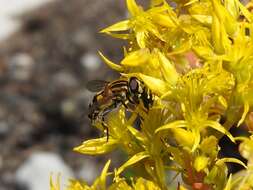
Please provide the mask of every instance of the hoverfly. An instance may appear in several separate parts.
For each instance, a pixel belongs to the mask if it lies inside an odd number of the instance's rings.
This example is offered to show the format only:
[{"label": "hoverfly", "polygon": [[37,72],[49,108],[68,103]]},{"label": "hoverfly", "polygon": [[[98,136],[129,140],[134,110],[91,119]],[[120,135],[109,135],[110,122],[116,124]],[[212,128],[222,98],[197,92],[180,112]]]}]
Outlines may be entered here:
[{"label": "hoverfly", "polygon": [[106,130],[107,140],[109,136],[108,132],[108,128],[105,122],[105,117],[108,113],[122,105],[129,111],[134,111],[137,106],[141,104],[146,113],[153,104],[153,96],[151,92],[147,87],[142,81],[135,77],[128,78],[130,79],[124,78],[120,79],[109,82],[98,80],[88,82],[87,87],[89,91],[97,92],[92,101],[89,105],[89,112],[88,116],[92,123],[97,122],[95,121],[100,121],[102,125]]}]

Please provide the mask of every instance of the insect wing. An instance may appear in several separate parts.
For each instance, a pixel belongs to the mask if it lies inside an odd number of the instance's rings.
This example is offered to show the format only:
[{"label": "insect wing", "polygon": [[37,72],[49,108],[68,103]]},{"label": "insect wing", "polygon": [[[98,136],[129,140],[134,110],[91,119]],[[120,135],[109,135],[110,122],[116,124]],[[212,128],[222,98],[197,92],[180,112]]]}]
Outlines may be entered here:
[{"label": "insect wing", "polygon": [[93,92],[97,92],[103,90],[103,89],[105,86],[105,85],[109,83],[108,81],[98,80],[91,80],[93,81],[88,81],[87,85],[86,83],[86,87],[89,91]]}]

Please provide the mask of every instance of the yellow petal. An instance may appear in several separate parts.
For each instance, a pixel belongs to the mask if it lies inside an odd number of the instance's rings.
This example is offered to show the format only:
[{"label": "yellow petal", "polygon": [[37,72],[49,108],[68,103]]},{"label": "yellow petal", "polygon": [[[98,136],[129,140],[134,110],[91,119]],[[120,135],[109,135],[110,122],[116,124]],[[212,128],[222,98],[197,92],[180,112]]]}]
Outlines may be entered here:
[{"label": "yellow petal", "polygon": [[129,125],[130,126],[127,126],[128,129],[134,137],[144,144],[148,143],[147,142],[147,139],[145,135],[138,130],[133,127]]},{"label": "yellow petal", "polygon": [[242,13],[251,24],[253,20],[253,15],[252,14],[242,3],[238,2],[239,6],[240,9]]},{"label": "yellow petal", "polygon": [[154,22],[162,26],[169,28],[175,28],[176,26],[176,25],[172,19],[171,19],[169,15],[161,14],[162,13],[158,13],[156,14],[152,14],[152,18],[153,22]]},{"label": "yellow petal", "polygon": [[200,131],[196,129],[194,129],[192,130],[194,137],[194,143],[192,147],[191,152],[193,152],[199,147],[201,136],[200,135]]},{"label": "yellow petal", "polygon": [[[157,184],[156,184],[152,181],[141,178],[138,178],[136,182],[136,184],[134,184],[134,190],[161,190]],[[122,190],[126,190],[124,189],[122,188]],[[116,189],[119,190],[121,189]],[[132,188],[131,190],[133,190]]]},{"label": "yellow petal", "polygon": [[146,48],[146,32],[144,31],[137,31],[136,34],[136,39],[138,44],[140,48]]},{"label": "yellow petal", "polygon": [[179,185],[178,190],[188,190],[188,189],[181,185]]},{"label": "yellow petal", "polygon": [[163,81],[157,78],[156,78],[142,74],[138,74],[138,75],[144,82],[152,92],[158,95],[162,95],[169,91],[169,86]]},{"label": "yellow petal", "polygon": [[184,4],[184,6],[188,6],[194,3],[199,2],[199,0],[190,0],[190,1]]},{"label": "yellow petal", "polygon": [[188,147],[191,149],[193,146],[194,142],[194,138],[195,138],[193,134],[191,132],[181,128],[171,128],[172,134],[173,132],[174,137],[179,145],[183,146]]},{"label": "yellow petal", "polygon": [[118,175],[123,172],[126,168],[144,159],[149,157],[150,155],[145,151],[141,152],[140,152],[131,157],[131,158],[120,167],[118,169],[116,172],[116,175]]},{"label": "yellow petal", "polygon": [[229,34],[227,35],[233,36],[236,32],[238,30],[238,26],[236,20],[228,11],[225,7],[220,4],[220,0],[212,0],[212,4],[213,4],[214,11],[219,20],[222,21],[222,25],[224,24],[226,31]]},{"label": "yellow petal", "polygon": [[140,7],[136,4],[135,0],[126,0],[127,6],[128,9],[131,15],[134,16],[138,15],[141,11]]},{"label": "yellow petal", "polygon": [[53,178],[51,174],[50,176],[50,190],[60,190],[60,175],[57,175],[56,182],[56,183],[53,182]]},{"label": "yellow petal", "polygon": [[118,140],[114,139],[111,137],[110,136],[107,142],[107,137],[105,137],[101,138],[88,140],[82,143],[83,144],[79,146],[74,148],[74,151],[76,151],[83,154],[93,155],[104,154],[110,152],[116,148],[118,143]]},{"label": "yellow petal", "polygon": [[243,137],[245,138],[243,142],[240,144],[239,149],[240,154],[246,159],[250,161],[253,159],[253,140],[247,139],[249,138]]},{"label": "yellow petal", "polygon": [[100,187],[103,187],[104,190],[106,190],[106,179],[108,171],[111,161],[109,160],[108,160],[103,169],[100,176]]},{"label": "yellow petal", "polygon": [[210,47],[204,46],[194,46],[193,49],[196,54],[200,57],[206,60],[218,60],[218,57],[213,51]]},{"label": "yellow petal", "polygon": [[231,185],[232,179],[232,173],[231,175],[230,173],[229,178],[224,189],[225,190],[231,190],[232,188],[232,183]]},{"label": "yellow petal", "polygon": [[231,133],[224,128],[221,124],[215,121],[214,121],[209,120],[205,122],[204,125],[206,127],[210,127],[226,135],[227,135],[228,138],[233,142],[235,142],[235,140]]},{"label": "yellow petal", "polygon": [[209,15],[201,15],[193,14],[195,15],[191,15],[191,16],[201,23],[207,25],[211,25],[212,21],[212,17]]},{"label": "yellow petal", "polygon": [[248,102],[245,102],[244,105],[244,111],[241,118],[238,123],[237,126],[237,127],[241,125],[244,121],[246,117],[248,112],[249,112],[249,109],[250,107]]},{"label": "yellow petal", "polygon": [[100,52],[98,52],[101,57],[106,64],[111,68],[114,70],[118,71],[119,72],[123,72],[124,68],[121,66],[114,63],[108,59],[99,51]]},{"label": "yellow petal", "polygon": [[241,165],[242,166],[246,169],[247,169],[247,167],[241,160],[234,158],[223,158],[219,159],[216,163],[217,165],[221,165],[225,163],[226,162],[236,163]]},{"label": "yellow petal", "polygon": [[115,38],[124,39],[122,40],[127,40],[131,38],[130,34],[125,34],[117,33],[113,33],[109,32],[111,33],[106,33],[106,34],[111,36]]},{"label": "yellow petal", "polygon": [[220,96],[219,95],[218,100],[221,104],[223,106],[225,106],[223,107],[227,109],[227,107],[228,107],[226,99],[222,96]]},{"label": "yellow petal", "polygon": [[147,63],[147,62],[150,57],[150,53],[148,49],[146,48],[145,48],[129,53],[121,62],[121,64],[125,66],[130,66],[134,67],[139,66],[143,64]]},{"label": "yellow petal", "polygon": [[223,27],[222,23],[221,25],[218,18],[214,13],[213,15],[212,32],[212,39],[214,48],[216,53],[220,54],[224,54],[225,52],[225,48],[223,42],[222,44],[221,29]]},{"label": "yellow petal", "polygon": [[130,28],[129,25],[129,20],[126,20],[119,22],[108,27],[100,31],[101,33],[105,33],[119,31],[124,31],[129,29]]},{"label": "yellow petal", "polygon": [[239,6],[238,2],[240,1],[237,0],[224,0],[224,5],[225,7],[233,17],[234,18],[238,18],[239,14]]},{"label": "yellow petal", "polygon": [[159,58],[161,63],[161,67],[163,72],[163,75],[167,82],[171,85],[175,85],[178,80],[179,75],[178,74],[175,68],[171,63],[165,56],[165,55],[160,52],[158,52]]},{"label": "yellow petal", "polygon": [[157,133],[163,130],[166,130],[174,128],[183,128],[187,126],[187,122],[184,120],[178,120],[173,122],[172,122],[164,125],[160,127],[157,129],[156,129],[155,133]]},{"label": "yellow petal", "polygon": [[85,182],[81,182],[76,180],[70,179],[66,189],[63,190],[86,190],[91,189]]}]

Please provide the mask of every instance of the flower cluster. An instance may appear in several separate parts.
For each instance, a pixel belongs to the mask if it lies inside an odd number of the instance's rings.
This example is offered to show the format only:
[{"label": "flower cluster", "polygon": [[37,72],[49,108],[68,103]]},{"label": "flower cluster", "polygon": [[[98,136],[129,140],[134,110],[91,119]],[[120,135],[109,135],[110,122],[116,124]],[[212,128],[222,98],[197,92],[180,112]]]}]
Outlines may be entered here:
[{"label": "flower cluster", "polygon": [[[172,178],[168,179],[168,172],[172,171],[182,176],[182,181],[178,183],[177,188],[183,190],[248,190],[253,188],[253,136],[247,137],[233,137],[228,130],[233,126],[247,126],[249,132],[253,131],[253,58],[253,24],[252,1],[246,7],[237,0],[151,0],[149,9],[145,10],[133,0],[125,0],[130,14],[129,19],[117,23],[102,30],[101,32],[128,41],[128,46],[124,48],[124,57],[119,64],[113,62],[100,53],[101,57],[108,66],[126,78],[134,76],[143,81],[155,97],[153,105],[148,112],[144,112],[140,104],[135,110],[130,112],[123,106],[119,107],[113,114],[109,113],[106,118],[110,138],[105,137],[87,140],[73,150],[84,154],[93,155],[105,154],[119,148],[128,154],[128,160],[112,173],[108,172],[110,161],[105,165],[100,177],[90,186],[85,183],[72,180],[69,185],[68,190],[103,190],[107,189],[114,190],[119,189],[134,190],[160,190],[171,189]],[[249,161],[246,164],[235,158],[220,158],[218,154],[220,150],[218,143],[220,138],[225,135],[234,143],[240,143],[239,150],[242,156]],[[245,169],[235,174],[228,176],[226,162],[232,162],[242,165]],[[123,174],[130,167],[135,171],[133,176],[129,179],[125,178]],[[107,187],[105,178],[109,175],[114,177],[113,183]],[[51,184],[51,190],[60,189],[56,184]],[[139,128],[135,128],[137,118],[141,120]],[[101,123],[97,123],[97,127],[102,130]]]}]

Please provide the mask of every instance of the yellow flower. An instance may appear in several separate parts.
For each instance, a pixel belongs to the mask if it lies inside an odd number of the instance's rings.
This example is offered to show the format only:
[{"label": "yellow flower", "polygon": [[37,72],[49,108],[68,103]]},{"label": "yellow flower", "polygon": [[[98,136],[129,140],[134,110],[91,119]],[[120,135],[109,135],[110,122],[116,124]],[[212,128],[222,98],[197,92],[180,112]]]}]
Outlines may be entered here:
[{"label": "yellow flower", "polygon": [[198,172],[206,168],[208,164],[209,160],[209,158],[205,156],[198,156],[194,161],[194,167],[196,170]]},{"label": "yellow flower", "polygon": [[[105,165],[101,173],[101,174],[94,182],[91,186],[87,185],[85,182],[81,182],[76,180],[70,180],[68,185],[66,189],[67,190],[106,190],[106,178],[108,174],[109,164],[110,166],[110,159]],[[51,190],[53,190],[52,188]]]},{"label": "yellow flower", "polygon": [[139,178],[134,185],[134,189],[137,190],[160,190],[160,188],[153,182],[148,180],[142,179],[144,178]]},{"label": "yellow flower", "polygon": [[[186,75],[182,77],[177,86],[174,88],[175,92],[170,94],[166,99],[172,101],[180,102],[181,109],[181,113],[185,120],[179,120],[171,122],[162,126],[155,131],[157,132],[170,129],[174,129],[174,134],[177,127],[178,128],[186,128],[189,134],[184,138],[189,142],[188,138],[193,138],[195,142],[192,146],[192,151],[194,151],[198,146],[200,142],[201,136],[205,129],[205,128],[210,127],[222,133],[227,135],[233,142],[234,140],[232,136],[218,121],[214,121],[210,118],[208,118],[208,114],[214,105],[218,103],[219,105],[219,99],[217,95],[227,94],[233,88],[234,82],[232,75],[222,69],[218,70],[210,71],[210,67],[208,66],[200,69],[196,69]],[[219,85],[216,83],[219,82]]]},{"label": "yellow flower", "polygon": [[59,175],[57,176],[56,183],[54,183],[52,175],[50,177],[50,190],[60,190],[60,179]]},{"label": "yellow flower", "polygon": [[[248,126],[253,104],[253,17],[251,10],[252,2],[246,7],[237,0],[173,0],[169,3],[165,0],[151,0],[149,9],[145,10],[133,0],[125,0],[131,17],[104,29],[100,32],[125,40],[129,43],[124,49],[124,57],[118,64],[111,61],[99,52],[102,59],[109,67],[120,73],[122,77],[128,78],[133,76],[144,82],[146,86],[152,93],[154,100],[152,107],[147,111],[142,110],[141,105],[137,105],[135,110],[128,109],[121,105],[116,109],[107,114],[105,120],[109,133],[109,139],[102,137],[85,141],[73,150],[85,154],[94,155],[105,154],[119,148],[128,155],[127,161],[114,171],[114,182],[107,187],[105,181],[108,174],[109,161],[106,165],[100,177],[90,186],[84,183],[72,180],[68,190],[106,190],[122,189],[131,190],[164,190],[170,188],[166,178],[166,172],[173,170],[182,175],[185,184],[179,184],[178,189],[186,189],[184,186],[194,189],[198,188],[228,190],[243,190],[252,188],[252,138],[234,138],[229,132],[230,127],[234,125],[240,126],[246,119]],[[218,158],[219,149],[218,141],[224,134],[232,141],[241,140],[240,149],[241,155],[249,161],[247,166],[241,161],[234,158]],[[242,174],[228,176],[226,162],[232,162],[242,165],[245,169]],[[130,167],[137,173],[128,181],[124,176],[124,172]],[[51,190],[59,190],[59,185],[51,183]],[[102,131],[104,127],[98,122],[96,127]],[[225,123],[221,124],[221,118],[226,118]]]},{"label": "yellow flower", "polygon": [[[162,23],[166,23],[167,25],[167,21],[170,20],[169,16],[164,15],[160,14],[166,11],[167,4],[165,4],[158,8],[152,8],[146,12],[141,7],[136,4],[135,0],[126,0],[128,9],[132,17],[128,20],[122,21],[107,28],[101,31],[102,32],[112,35],[112,36],[130,40],[135,38],[136,36],[136,44],[139,48],[143,48],[150,47],[149,41],[152,40],[156,39],[162,41],[160,42],[164,41],[162,34],[159,30],[158,26],[153,23],[152,19],[153,13],[154,15],[159,17]],[[126,31],[130,30],[131,28],[131,33],[119,34],[113,32],[117,31]],[[173,24],[172,20],[170,24]]]}]

